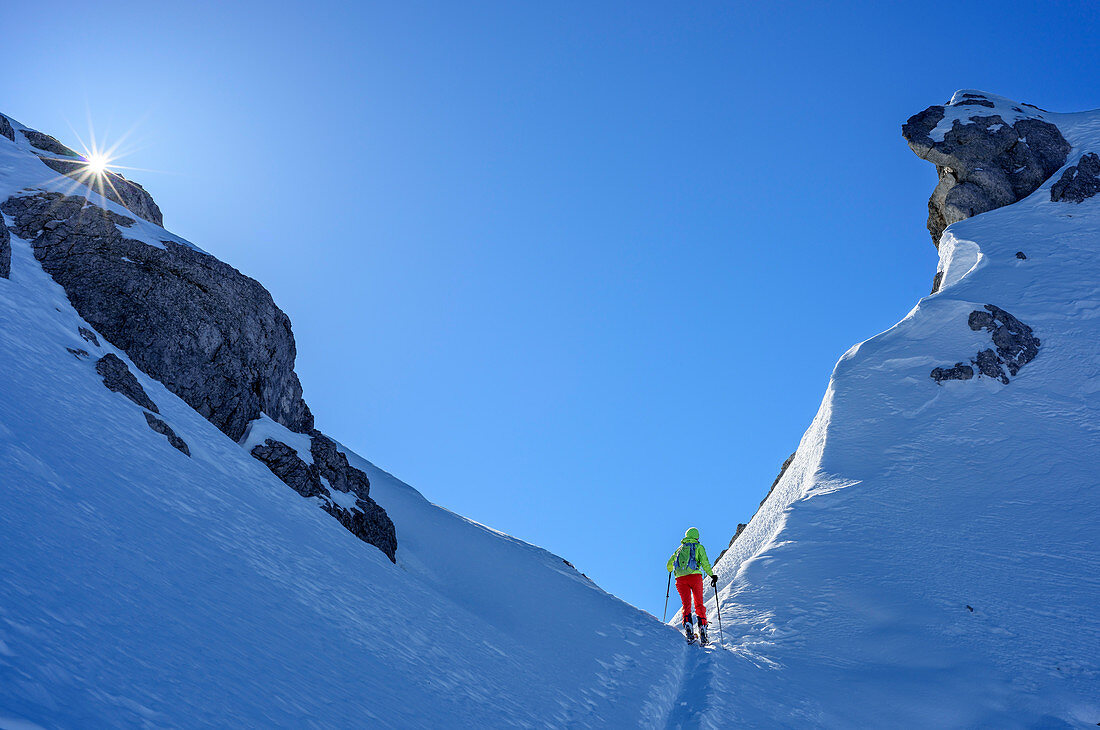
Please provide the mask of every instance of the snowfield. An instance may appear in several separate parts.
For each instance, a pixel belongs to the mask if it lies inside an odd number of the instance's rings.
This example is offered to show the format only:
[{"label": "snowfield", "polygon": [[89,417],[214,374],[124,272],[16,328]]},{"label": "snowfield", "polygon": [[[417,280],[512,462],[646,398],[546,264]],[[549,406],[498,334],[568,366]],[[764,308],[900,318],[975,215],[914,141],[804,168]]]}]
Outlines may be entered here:
[{"label": "snowfield", "polygon": [[[28,242],[13,236],[11,279],[0,279],[0,601],[0,728],[167,727],[800,727],[1096,727],[1100,719],[1100,300],[1100,196],[1075,204],[1049,201],[1057,175],[1023,201],[950,226],[940,246],[943,286],[891,329],[849,350],[836,366],[820,409],[773,494],[717,565],[725,648],[687,647],[675,629],[607,594],[555,555],[434,506],[415,490],[347,450],[397,527],[397,565],[288,488],[246,450],[265,437],[302,441],[266,417],[238,445],[102,339],[98,348],[77,333],[86,324],[34,258]],[[1007,385],[987,377],[936,384],[929,371],[967,361],[990,344],[990,333],[970,330],[968,316],[991,303],[1031,326],[1042,348]],[[189,459],[146,425],[141,407],[104,387],[94,361],[110,351],[123,359],[193,454]],[[71,191],[23,146],[0,137],[0,202],[26,187]],[[1100,112],[1045,115],[1074,146],[1067,164],[1100,147]],[[171,235],[143,222],[151,243]]]}]

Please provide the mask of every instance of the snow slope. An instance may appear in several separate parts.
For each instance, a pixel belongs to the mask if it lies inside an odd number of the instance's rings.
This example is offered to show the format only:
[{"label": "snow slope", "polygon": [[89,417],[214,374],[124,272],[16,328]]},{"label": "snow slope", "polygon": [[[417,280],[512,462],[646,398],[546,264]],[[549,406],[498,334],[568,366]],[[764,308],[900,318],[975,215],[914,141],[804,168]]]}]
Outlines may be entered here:
[{"label": "snow slope", "polygon": [[[43,272],[26,241],[14,237],[11,279],[0,279],[0,489],[5,502],[0,524],[0,728],[155,727],[440,727],[651,724],[663,717],[676,688],[666,675],[686,654],[675,632],[599,589],[556,556],[435,507],[410,488],[349,453],[373,478],[372,494],[397,521],[400,540],[396,566],[283,484],[267,468],[102,339],[98,349],[77,334],[82,322],[60,287]],[[172,428],[191,446],[189,459],[148,428],[140,407],[104,387],[93,363],[108,351],[127,362]],[[72,192],[71,180],[59,179],[23,148],[0,137],[0,197],[30,186]],[[88,349],[90,358],[77,358],[66,349]],[[268,420],[258,432],[282,429]]]}]

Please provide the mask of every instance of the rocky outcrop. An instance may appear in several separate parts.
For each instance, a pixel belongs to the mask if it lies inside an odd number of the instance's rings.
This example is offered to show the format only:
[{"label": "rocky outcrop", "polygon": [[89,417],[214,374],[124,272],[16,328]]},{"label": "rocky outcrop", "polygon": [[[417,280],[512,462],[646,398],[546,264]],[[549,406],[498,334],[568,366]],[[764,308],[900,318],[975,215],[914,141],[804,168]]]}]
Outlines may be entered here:
[{"label": "rocky outcrop", "polygon": [[[338,520],[343,526],[362,540],[380,549],[391,561],[395,561],[397,543],[395,527],[386,512],[369,495],[369,479],[365,473],[349,464],[345,454],[339,451],[336,443],[315,429],[311,434],[310,454],[313,464],[306,462],[293,447],[271,438],[252,448],[251,455],[266,464],[275,475],[304,497],[318,497],[323,509]],[[333,497],[332,490],[352,495],[354,506],[343,505]]]},{"label": "rocky outcrop", "polygon": [[163,225],[162,213],[150,194],[139,184],[111,171],[92,174],[85,159],[50,135],[29,129],[21,131],[34,148],[46,154],[38,154],[39,159],[50,168],[83,184],[126,208],[138,217],[159,225]]},{"label": "rocky outcrop", "polygon": [[90,173],[87,163],[83,159],[73,160],[40,156],[41,161],[53,170],[80,182],[109,199],[123,206],[138,217],[158,225],[163,225],[162,213],[150,194],[140,185],[114,172],[106,171],[96,174]]},{"label": "rocky outcrop", "polygon": [[1095,153],[1087,153],[1080,158],[1077,164],[1066,169],[1061,178],[1051,186],[1051,202],[1069,202],[1080,203],[1100,192],[1100,157]]},{"label": "rocky outcrop", "polygon": [[3,115],[0,115],[0,136],[5,137],[11,141],[15,142],[15,133],[9,119]]},{"label": "rocky outcrop", "polygon": [[82,326],[78,328],[78,332],[85,341],[93,344],[97,347],[101,347],[96,334],[87,328]]},{"label": "rocky outcrop", "polygon": [[[396,531],[385,510],[370,498],[367,474],[351,466],[334,441],[313,429],[313,417],[302,397],[301,385],[293,369],[296,351],[288,317],[276,307],[269,293],[258,283],[220,261],[187,245],[165,239],[159,247],[125,236],[136,220],[98,207],[82,197],[39,191],[10,197],[0,209],[14,219],[14,231],[31,243],[35,257],[65,291],[80,316],[95,329],[79,328],[84,340],[99,346],[97,333],[125,352],[138,368],[155,378],[235,441],[240,441],[248,425],[265,414],[294,433],[310,435],[312,464],[284,443],[271,439],[253,447],[250,453],[302,496],[318,499],[319,505],[359,538],[377,547],[394,562],[397,548]],[[159,411],[121,359],[112,354],[100,359],[96,367],[107,386],[154,413]],[[147,425],[188,456],[189,448],[164,420],[146,412]],[[33,143],[50,152],[51,140],[28,135]]]},{"label": "rocky outcrop", "polygon": [[155,413],[159,413],[159,409],[147,394],[137,379],[129,370],[126,364],[116,355],[109,353],[96,362],[96,371],[103,379],[104,385],[110,390],[123,395],[138,405]]},{"label": "rocky outcrop", "polygon": [[967,364],[960,362],[949,368],[944,368],[938,367],[933,369],[930,375],[937,383],[947,380],[968,380],[974,377],[974,368]]},{"label": "rocky outcrop", "polygon": [[[950,224],[996,208],[1011,204],[1031,194],[1063,165],[1071,148],[1057,127],[1044,119],[1041,110],[1000,100],[996,103],[984,94],[960,91],[947,106],[933,106],[910,118],[902,128],[902,134],[915,154],[936,164],[939,181],[928,203],[929,213],[927,226],[937,247],[943,231]],[[950,127],[945,129],[944,119],[950,119]],[[995,113],[984,113],[986,108],[993,109]]]},{"label": "rocky outcrop", "polygon": [[131,227],[133,220],[89,204],[85,198],[52,193],[10,197],[0,208],[14,219],[17,234],[32,242],[35,257],[63,288],[79,314],[113,344],[123,350],[140,369],[161,382],[235,441],[240,439],[248,423],[264,413],[293,431],[308,432],[313,426],[313,417],[302,397],[301,385],[293,369],[296,349],[289,320],[260,284],[210,255],[180,244],[165,240],[163,249],[124,237],[119,228]]},{"label": "rocky outcrop", "polygon": [[11,255],[10,234],[2,219],[0,222],[0,278],[10,278]]},{"label": "rocky outcrop", "polygon": [[395,527],[385,510],[369,497],[369,479],[364,472],[350,465],[345,454],[338,450],[336,443],[315,429],[312,433],[311,452],[317,472],[333,489],[357,496],[355,508],[349,509],[332,502],[326,509],[354,534],[364,541],[376,546],[394,562],[397,544]]},{"label": "rocky outcrop", "polygon": [[251,450],[250,454],[266,465],[277,477],[304,497],[313,497],[327,493],[313,467],[300,457],[295,449],[277,440],[269,438],[262,444],[257,445]]},{"label": "rocky outcrop", "polygon": [[146,411],[144,414],[148,425],[154,431],[165,436],[173,447],[190,457],[191,455],[189,448],[185,441],[177,435],[171,427],[161,419]]},{"label": "rocky outcrop", "polygon": [[73,158],[80,159],[80,155],[50,135],[35,130],[25,129],[21,132],[31,145],[39,151],[48,153],[54,155]]},{"label": "rocky outcrop", "polygon": [[936,367],[929,376],[939,384],[946,380],[968,380],[975,376],[975,367],[980,375],[996,379],[1005,384],[1038,355],[1041,342],[1033,333],[1032,328],[996,305],[986,304],[983,311],[977,310],[970,313],[968,320],[969,329],[976,331],[985,330],[991,333],[994,347],[982,350],[968,363],[956,363],[954,367],[948,368]]}]

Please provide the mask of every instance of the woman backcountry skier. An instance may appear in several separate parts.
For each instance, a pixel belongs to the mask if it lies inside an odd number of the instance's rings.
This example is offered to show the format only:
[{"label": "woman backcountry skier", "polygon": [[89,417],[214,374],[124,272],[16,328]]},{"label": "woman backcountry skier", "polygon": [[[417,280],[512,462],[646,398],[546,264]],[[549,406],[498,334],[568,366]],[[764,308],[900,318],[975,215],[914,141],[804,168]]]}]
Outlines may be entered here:
[{"label": "woman backcountry skier", "polygon": [[688,643],[694,643],[696,639],[693,629],[692,610],[692,599],[694,596],[695,612],[698,618],[700,643],[704,645],[708,644],[706,610],[703,597],[703,573],[709,575],[712,586],[716,586],[717,578],[711,566],[704,547],[699,542],[699,530],[693,527],[687,530],[680,546],[669,559],[666,567],[669,572],[675,571],[676,579],[676,587],[683,604],[682,612],[685,635]]}]

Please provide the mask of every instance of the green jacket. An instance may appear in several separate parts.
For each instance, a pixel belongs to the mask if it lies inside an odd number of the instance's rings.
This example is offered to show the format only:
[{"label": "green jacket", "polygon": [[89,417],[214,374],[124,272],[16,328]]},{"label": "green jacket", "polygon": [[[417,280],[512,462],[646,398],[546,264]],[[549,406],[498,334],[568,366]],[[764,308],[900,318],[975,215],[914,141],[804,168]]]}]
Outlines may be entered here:
[{"label": "green jacket", "polygon": [[[691,527],[681,542],[681,546],[672,554],[667,563],[667,569],[670,573],[675,570],[675,576],[678,578],[686,575],[699,574],[713,575],[713,571],[704,547],[699,542],[698,538],[699,534],[697,529]],[[691,543],[695,545],[697,567],[693,570],[689,567]],[[678,555],[680,566],[675,566]]]}]

